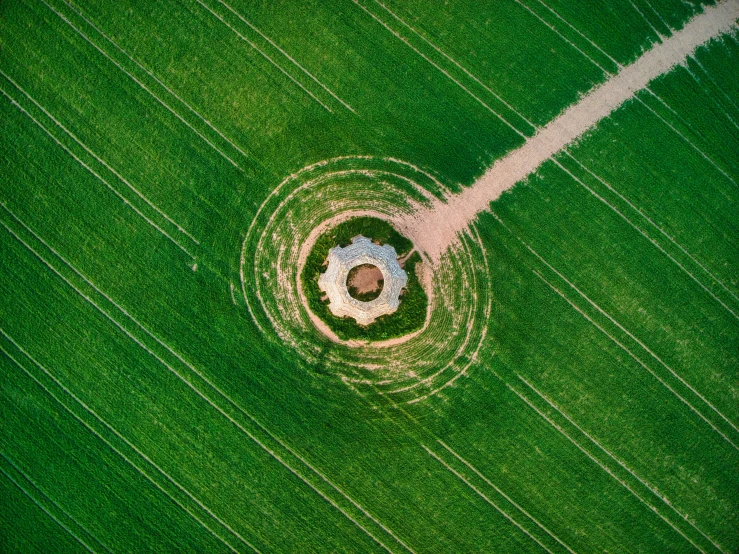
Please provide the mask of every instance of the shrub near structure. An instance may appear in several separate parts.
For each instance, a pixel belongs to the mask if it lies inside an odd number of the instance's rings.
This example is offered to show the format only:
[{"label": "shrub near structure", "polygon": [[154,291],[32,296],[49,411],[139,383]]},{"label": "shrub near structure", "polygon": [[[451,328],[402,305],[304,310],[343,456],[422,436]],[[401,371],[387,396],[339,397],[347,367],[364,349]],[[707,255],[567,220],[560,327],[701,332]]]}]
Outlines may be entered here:
[{"label": "shrub near structure", "polygon": [[402,295],[400,305],[395,313],[380,317],[368,326],[361,325],[351,318],[334,316],[329,310],[328,301],[318,286],[318,278],[326,269],[324,265],[330,249],[336,246],[344,247],[350,244],[352,238],[358,235],[366,236],[376,242],[393,246],[401,259],[413,250],[413,242],[399,234],[388,222],[372,217],[357,217],[342,223],[330,229],[318,238],[307,259],[301,275],[303,289],[311,310],[328,325],[343,340],[355,339],[376,341],[399,337],[420,329],[423,325],[426,317],[428,298],[420,283],[415,271],[416,264],[422,261],[418,252],[414,252],[401,264],[408,275],[408,282]]}]

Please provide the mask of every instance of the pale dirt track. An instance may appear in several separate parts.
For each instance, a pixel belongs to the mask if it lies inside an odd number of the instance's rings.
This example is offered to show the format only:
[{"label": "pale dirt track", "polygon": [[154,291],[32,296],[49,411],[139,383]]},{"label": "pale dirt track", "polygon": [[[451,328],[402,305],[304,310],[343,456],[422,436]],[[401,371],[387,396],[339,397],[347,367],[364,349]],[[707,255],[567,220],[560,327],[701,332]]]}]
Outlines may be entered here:
[{"label": "pale dirt track", "polygon": [[522,146],[499,160],[469,188],[458,194],[396,222],[420,250],[425,251],[435,263],[464,230],[474,221],[478,213],[487,210],[491,202],[537,169],[541,164],[581,136],[589,129],[608,116],[638,91],[646,87],[649,82],[685,61],[698,47],[721,34],[731,31],[739,17],[739,0],[727,0],[715,6],[707,7],[703,13],[695,17],[682,29],[653,47],[632,64],[621,69],[618,74],[593,90],[536,133]]}]

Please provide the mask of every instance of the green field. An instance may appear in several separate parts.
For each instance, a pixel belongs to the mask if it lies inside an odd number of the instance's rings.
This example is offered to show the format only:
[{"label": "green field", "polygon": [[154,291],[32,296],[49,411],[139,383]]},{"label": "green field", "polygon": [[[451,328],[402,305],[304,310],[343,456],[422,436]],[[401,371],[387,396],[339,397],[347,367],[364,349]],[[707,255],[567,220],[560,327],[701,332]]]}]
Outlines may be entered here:
[{"label": "green field", "polygon": [[365,207],[386,215],[463,188],[597,84],[702,10],[700,3],[670,0],[509,0],[487,3],[338,0],[327,2],[6,0],[0,6],[0,551],[7,552],[720,552],[739,552],[739,35],[735,32],[708,43],[490,206],[436,271],[435,317],[418,341],[370,353],[332,343],[294,313],[295,298],[272,285],[295,264],[294,249],[326,217]]}]

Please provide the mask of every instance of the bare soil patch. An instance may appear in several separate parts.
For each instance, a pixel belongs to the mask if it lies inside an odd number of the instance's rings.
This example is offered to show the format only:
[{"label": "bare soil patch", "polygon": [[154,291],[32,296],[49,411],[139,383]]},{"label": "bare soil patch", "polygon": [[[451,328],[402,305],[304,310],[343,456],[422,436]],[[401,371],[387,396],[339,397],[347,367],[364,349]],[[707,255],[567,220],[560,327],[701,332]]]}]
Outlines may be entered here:
[{"label": "bare soil patch", "polygon": [[369,301],[378,297],[383,289],[384,281],[381,270],[376,266],[369,264],[363,264],[350,269],[347,279],[347,285],[350,296],[358,300],[365,301]]}]

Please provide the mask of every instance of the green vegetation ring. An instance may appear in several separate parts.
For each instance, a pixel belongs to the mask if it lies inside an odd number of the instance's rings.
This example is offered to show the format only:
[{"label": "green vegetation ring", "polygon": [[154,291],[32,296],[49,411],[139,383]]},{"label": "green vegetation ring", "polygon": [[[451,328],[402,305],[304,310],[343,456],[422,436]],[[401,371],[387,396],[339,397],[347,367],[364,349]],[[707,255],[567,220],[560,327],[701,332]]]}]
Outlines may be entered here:
[{"label": "green vegetation ring", "polygon": [[298,354],[302,368],[314,378],[338,378],[362,394],[387,396],[395,403],[418,402],[454,384],[474,364],[485,337],[492,301],[486,252],[474,226],[460,237],[459,243],[444,254],[438,264],[432,267],[428,258],[420,264],[423,284],[429,298],[427,317],[422,329],[401,339],[368,344],[356,341],[341,341],[320,330],[320,320],[309,309],[299,281],[302,269],[314,243],[327,229],[351,218],[367,215],[388,221],[401,232],[403,221],[434,200],[444,197],[448,190],[436,177],[410,164],[393,159],[369,157],[343,157],[314,164],[286,178],[263,203],[248,230],[242,247],[240,267],[242,290],[249,313],[266,338]]}]

